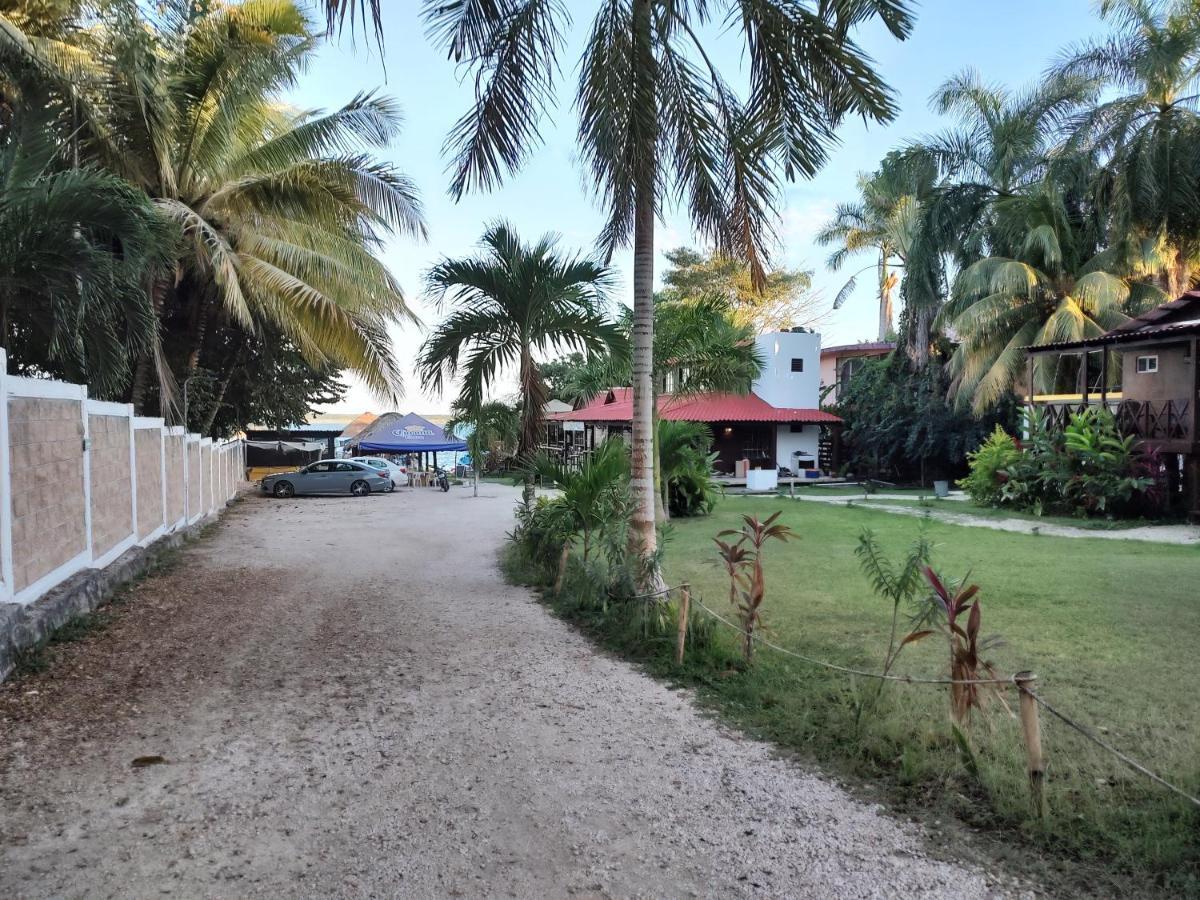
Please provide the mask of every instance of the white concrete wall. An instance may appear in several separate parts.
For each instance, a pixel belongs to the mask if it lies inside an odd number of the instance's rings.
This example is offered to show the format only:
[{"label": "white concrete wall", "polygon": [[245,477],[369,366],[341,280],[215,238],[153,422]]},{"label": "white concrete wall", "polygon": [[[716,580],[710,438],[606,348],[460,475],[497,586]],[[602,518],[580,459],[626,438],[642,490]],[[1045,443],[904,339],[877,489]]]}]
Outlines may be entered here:
[{"label": "white concrete wall", "polygon": [[804,424],[802,433],[792,433],[790,424],[781,424],[777,426],[776,439],[776,456],[777,464],[796,471],[792,454],[798,450],[811,455],[814,468],[818,463],[818,445],[820,429],[820,424]]},{"label": "white concrete wall", "polygon": [[[773,332],[756,337],[756,345],[764,361],[763,371],[752,387],[753,391],[770,405],[781,408],[819,409],[820,365],[820,335],[816,333],[784,332]],[[791,372],[792,359],[803,359],[803,372]]]},{"label": "white concrete wall", "polygon": [[[191,440],[198,449],[200,438],[166,426],[161,419],[135,417],[131,406],[88,399],[86,386],[6,375],[6,353],[0,348],[0,603],[28,604],[81,569],[103,567],[138,542],[146,544],[208,512],[219,511],[235,494],[244,472],[244,456],[240,440],[211,445],[208,457],[235,461],[237,476],[215,485],[207,472],[209,509],[194,508],[180,519],[177,500],[185,498],[188,479],[202,477],[179,450],[177,442]],[[59,415],[65,409],[70,427],[57,428]],[[139,499],[140,491],[152,491],[153,496]]]}]

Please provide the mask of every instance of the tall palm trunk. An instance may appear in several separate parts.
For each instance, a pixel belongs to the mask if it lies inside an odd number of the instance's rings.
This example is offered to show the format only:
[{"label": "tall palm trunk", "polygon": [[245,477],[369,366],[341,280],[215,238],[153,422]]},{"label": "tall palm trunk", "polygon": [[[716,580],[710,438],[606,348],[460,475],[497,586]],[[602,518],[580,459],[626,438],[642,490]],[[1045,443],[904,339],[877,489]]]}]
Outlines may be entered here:
[{"label": "tall palm trunk", "polygon": [[[519,371],[520,386],[523,403],[517,452],[518,462],[522,464],[528,462],[537,446],[547,398],[545,385],[531,355],[528,338],[522,340],[522,350]],[[532,474],[526,474],[523,490],[523,502],[527,509],[532,507],[534,496],[534,483]]]},{"label": "tall palm trunk", "polygon": [[892,328],[894,311],[893,306],[893,292],[895,285],[895,276],[890,272],[886,252],[880,255],[879,268],[879,293],[880,299],[878,329],[878,341],[885,341]]},{"label": "tall palm trunk", "polygon": [[[654,395],[652,377],[653,362],[654,195],[656,181],[655,134],[640,127],[646,119],[633,121],[632,149],[636,168],[634,175],[633,272],[631,485],[632,507],[628,547],[636,560],[648,560],[656,551],[653,417]],[[651,27],[651,0],[634,0],[632,11],[633,41],[635,56],[633,93],[635,110],[654,110],[656,102]],[[648,589],[655,589],[662,576],[645,566],[638,566]]]},{"label": "tall palm trunk", "polygon": [[[137,415],[146,415],[146,396],[155,367],[155,347],[150,347],[140,355],[136,364],[130,399]],[[160,272],[154,276],[150,288],[151,300],[155,321],[154,341],[158,342],[158,329],[168,292],[171,286],[171,274]],[[160,411],[164,405],[160,399]]]}]

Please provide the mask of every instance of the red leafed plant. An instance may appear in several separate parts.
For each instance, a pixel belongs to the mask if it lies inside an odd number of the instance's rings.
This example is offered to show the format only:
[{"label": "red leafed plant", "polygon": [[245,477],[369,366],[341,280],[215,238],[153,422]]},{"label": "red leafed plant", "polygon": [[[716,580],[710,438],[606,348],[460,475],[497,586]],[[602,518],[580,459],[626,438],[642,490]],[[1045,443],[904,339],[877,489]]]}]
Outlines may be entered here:
[{"label": "red leafed plant", "polygon": [[[775,523],[782,511],[777,511],[762,522],[756,516],[744,515],[742,530],[722,530],[714,540],[718,547],[718,553],[730,578],[730,600],[737,612],[743,635],[743,653],[747,665],[752,661],[754,628],[761,622],[760,608],[765,596],[765,581],[762,560],[762,548],[769,539],[784,541],[796,535],[788,526]],[[728,536],[738,536],[736,541],[726,542],[719,539]]]},{"label": "red leafed plant", "polygon": [[964,724],[969,721],[972,709],[983,709],[985,695],[983,689],[995,686],[971,682],[997,677],[992,662],[982,658],[982,654],[998,644],[998,638],[980,638],[982,612],[978,585],[964,583],[953,587],[947,586],[930,567],[926,566],[923,573],[933,590],[932,601],[935,610],[945,617],[938,627],[913,631],[903,639],[902,645],[920,640],[940,630],[947,636],[950,653],[950,676],[955,682],[950,685],[951,711],[956,722]]}]

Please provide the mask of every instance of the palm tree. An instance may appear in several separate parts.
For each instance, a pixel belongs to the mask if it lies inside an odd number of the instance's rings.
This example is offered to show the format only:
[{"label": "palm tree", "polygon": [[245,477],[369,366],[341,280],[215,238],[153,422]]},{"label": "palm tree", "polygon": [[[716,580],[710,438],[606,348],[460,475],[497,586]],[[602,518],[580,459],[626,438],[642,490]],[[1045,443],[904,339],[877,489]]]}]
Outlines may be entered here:
[{"label": "palm tree", "polygon": [[458,403],[451,407],[451,418],[443,425],[446,434],[460,434],[466,430],[466,440],[474,474],[473,496],[478,496],[478,484],[485,455],[491,452],[498,446],[511,448],[515,445],[520,426],[520,416],[515,408],[501,401],[488,401],[473,409],[467,408]]},{"label": "palm tree", "polygon": [[[1163,299],[1160,291],[1149,283],[1131,281],[1108,270],[1111,254],[1096,252],[1096,237],[1074,220],[1057,189],[1048,185],[1040,190],[996,202],[994,226],[1000,243],[1018,248],[1013,257],[992,256],[975,262],[957,276],[952,297],[942,311],[942,318],[961,339],[950,361],[952,392],[959,402],[981,413],[1019,385],[1026,366],[1026,346],[1096,337]],[[1052,389],[1055,372],[1039,369],[1036,373],[1040,389]]]},{"label": "palm tree", "polygon": [[[509,225],[500,222],[487,228],[482,239],[483,255],[462,259],[443,259],[426,274],[427,293],[440,309],[453,308],[422,345],[418,366],[425,387],[439,392],[461,374],[460,406],[469,410],[481,408],[488,391],[506,370],[516,370],[522,411],[516,451],[519,459],[527,460],[535,449],[543,426],[548,390],[540,369],[539,357],[575,350],[591,355],[625,353],[625,336],[605,312],[612,273],[606,266],[589,259],[559,254],[556,238],[548,234],[531,246],[523,243]],[[526,503],[532,502],[532,482],[526,482]]]},{"label": "palm tree", "polygon": [[[633,399],[631,548],[640,559],[652,558],[656,544],[653,478],[653,302],[655,217],[668,198],[683,201],[698,232],[721,254],[745,260],[761,285],[772,237],[771,215],[777,204],[780,178],[810,177],[824,162],[838,125],[847,115],[882,121],[894,115],[893,98],[851,36],[857,26],[876,18],[898,39],[912,28],[907,4],[894,0],[818,4],[815,10],[797,0],[725,0],[703,3],[679,3],[666,0],[601,0],[580,61],[577,100],[580,150],[608,216],[600,240],[603,250],[633,244]],[[475,104],[453,128],[446,144],[453,158],[452,195],[493,187],[522,165],[538,141],[541,118],[552,104],[570,17],[567,5],[536,0],[477,3],[426,2],[426,19],[450,60],[475,74]],[[701,34],[704,27],[722,19],[745,40],[749,88],[739,94],[714,65]],[[649,581],[659,579],[654,567],[647,567]]]},{"label": "palm tree", "polygon": [[568,536],[580,535],[582,539],[583,562],[588,562],[593,534],[611,524],[615,513],[619,514],[621,494],[626,487],[629,473],[629,455],[623,440],[611,438],[602,443],[575,468],[565,466],[557,459],[544,453],[535,455],[527,464],[527,472],[559,487],[561,493],[551,503],[561,516],[559,525]]},{"label": "palm tree", "polygon": [[[419,201],[408,179],[364,150],[385,145],[398,133],[399,114],[391,100],[363,94],[333,113],[290,109],[278,101],[316,51],[318,37],[298,7],[288,0],[249,0],[237,5],[170,3],[147,8],[130,0],[117,0],[97,10],[88,28],[74,28],[74,43],[25,34],[10,20],[0,20],[0,59],[19,60],[59,94],[58,107],[69,110],[77,150],[142,189],[183,236],[178,254],[151,283],[150,297],[161,327],[163,349],[143,354],[132,389],[135,406],[146,406],[155,360],[172,359],[177,374],[224,367],[226,382],[236,360],[204,360],[204,354],[242,342],[211,339],[218,330],[251,334],[266,326],[283,334],[317,370],[330,366],[355,370],[379,396],[394,400],[402,386],[387,330],[388,324],[411,317],[397,282],[372,253],[393,230],[419,237],[425,233]],[[160,377],[160,406],[168,411],[171,378]]]},{"label": "palm tree", "polygon": [[[921,206],[933,188],[933,170],[927,165],[916,180],[908,176],[910,168],[886,164],[872,176],[860,175],[858,180],[859,200],[836,206],[833,218],[816,234],[816,241],[823,245],[839,245],[826,262],[830,270],[839,271],[850,256],[866,250],[874,252],[879,301],[878,340],[885,341],[893,329],[894,295],[900,279],[897,269],[904,267],[920,223]],[[838,293],[832,306],[839,309],[857,286],[857,276],[873,266],[867,266],[852,275]]]},{"label": "palm tree", "polygon": [[659,465],[661,501],[666,519],[670,517],[670,486],[673,479],[692,468],[700,468],[706,472],[710,471],[708,453],[713,441],[711,427],[703,423],[674,420],[660,420],[657,425],[656,444]]},{"label": "palm tree", "polygon": [[1058,78],[1093,79],[1105,85],[1113,96],[1080,113],[1073,122],[1072,147],[1109,158],[1106,169],[1115,217],[1114,241],[1129,240],[1136,255],[1153,259],[1152,265],[1162,271],[1161,284],[1172,298],[1189,288],[1200,259],[1200,13],[1192,0],[1156,2],[1149,0],[1104,0],[1101,14],[1117,23],[1117,34],[1070,47],[1053,71]]}]

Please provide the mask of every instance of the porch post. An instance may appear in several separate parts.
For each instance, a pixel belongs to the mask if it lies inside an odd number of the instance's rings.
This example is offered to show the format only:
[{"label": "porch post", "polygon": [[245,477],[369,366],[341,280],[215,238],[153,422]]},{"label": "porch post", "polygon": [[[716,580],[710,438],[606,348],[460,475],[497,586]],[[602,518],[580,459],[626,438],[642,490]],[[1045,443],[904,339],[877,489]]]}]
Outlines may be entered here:
[{"label": "porch post", "polygon": [[1088,381],[1089,360],[1090,354],[1089,350],[1085,348],[1081,354],[1081,366],[1079,379],[1081,383],[1081,397],[1083,409],[1086,409],[1089,395],[1088,390],[1089,386]]},{"label": "porch post", "polygon": [[1109,353],[1107,345],[1101,344],[1101,397],[1102,403],[1107,409],[1107,396],[1108,390],[1107,386],[1108,376],[1108,367]]}]

